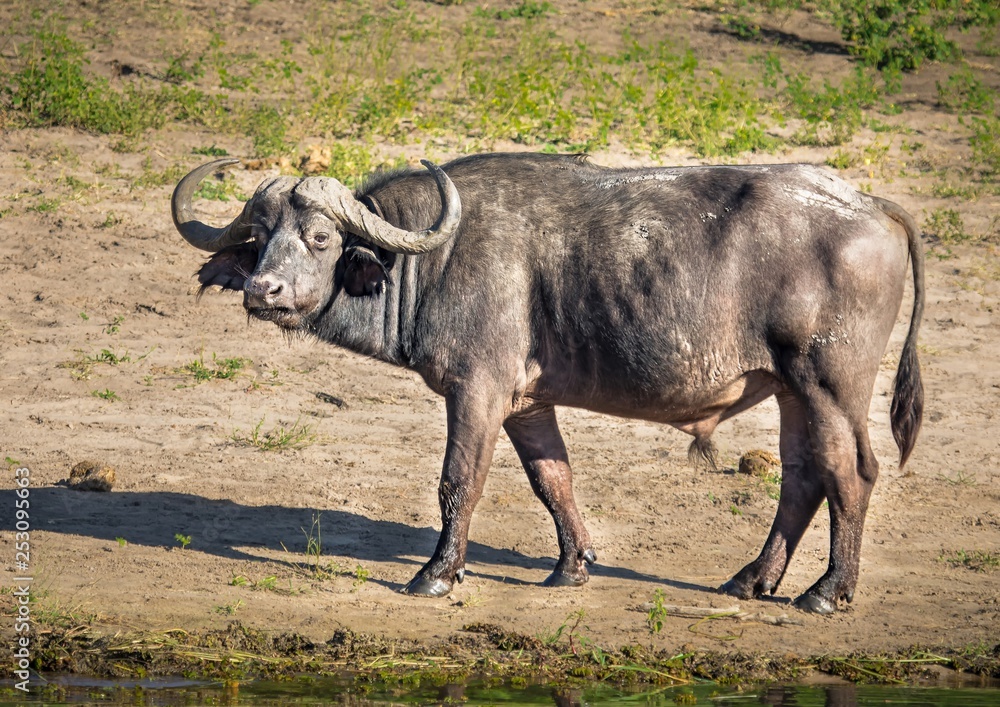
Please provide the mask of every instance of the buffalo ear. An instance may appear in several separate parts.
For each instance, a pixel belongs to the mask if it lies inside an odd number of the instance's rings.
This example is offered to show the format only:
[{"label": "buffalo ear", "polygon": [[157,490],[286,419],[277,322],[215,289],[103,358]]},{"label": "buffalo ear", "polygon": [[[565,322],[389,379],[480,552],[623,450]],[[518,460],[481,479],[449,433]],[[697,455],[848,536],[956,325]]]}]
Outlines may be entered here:
[{"label": "buffalo ear", "polygon": [[242,291],[244,283],[256,267],[258,258],[257,246],[252,243],[243,243],[224,248],[215,253],[198,271],[198,279],[201,285],[200,294],[213,285],[218,286],[225,290]]},{"label": "buffalo ear", "polygon": [[361,246],[351,246],[344,251],[345,266],[343,284],[344,289],[350,296],[367,296],[383,292],[387,282],[391,282],[388,270],[386,265],[371,248]]}]

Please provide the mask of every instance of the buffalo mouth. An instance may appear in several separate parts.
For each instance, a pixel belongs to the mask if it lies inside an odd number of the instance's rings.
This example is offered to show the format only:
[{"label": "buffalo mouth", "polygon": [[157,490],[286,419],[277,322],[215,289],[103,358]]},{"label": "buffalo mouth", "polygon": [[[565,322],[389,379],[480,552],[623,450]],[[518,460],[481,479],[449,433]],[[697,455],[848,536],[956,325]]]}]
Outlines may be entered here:
[{"label": "buffalo mouth", "polygon": [[302,315],[295,309],[284,307],[246,307],[248,315],[260,320],[272,322],[284,329],[298,329],[302,327],[304,319]]}]

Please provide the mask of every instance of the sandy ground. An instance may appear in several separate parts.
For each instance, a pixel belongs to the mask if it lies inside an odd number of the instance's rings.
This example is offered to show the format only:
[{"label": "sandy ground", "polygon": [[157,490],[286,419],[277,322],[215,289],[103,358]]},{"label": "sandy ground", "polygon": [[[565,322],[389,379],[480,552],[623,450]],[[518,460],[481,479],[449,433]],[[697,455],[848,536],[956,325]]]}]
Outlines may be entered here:
[{"label": "sandy ground", "polygon": [[[825,618],[798,613],[785,603],[822,575],[828,555],[828,518],[820,511],[773,602],[737,602],[713,590],[760,550],[777,506],[760,481],[733,473],[739,454],[755,447],[777,452],[777,408],[770,400],[718,429],[722,471],[694,471],[685,462],[689,438],[670,428],[565,409],[559,415],[576,474],[576,494],[600,560],[581,589],[542,589],[557,552],[551,519],[533,495],[508,440],[500,438],[487,487],[472,524],[467,577],[448,599],[427,600],[397,593],[434,549],[439,527],[436,485],[445,441],[444,404],[412,374],[311,340],[288,341],[270,324],[246,321],[238,295],[211,293],[196,301],[193,274],[204,259],[173,232],[168,205],[170,187],[131,189],[147,155],[158,165],[200,163],[190,148],[226,140],[173,126],[150,135],[141,153],[112,153],[109,139],[63,129],[8,131],[0,136],[0,190],[16,208],[0,220],[0,438],[5,456],[31,468],[31,567],[42,608],[73,613],[108,630],[219,627],[233,620],[323,640],[338,628],[431,641],[447,638],[471,622],[492,622],[531,635],[550,635],[578,609],[586,612],[577,631],[603,647],[634,643],[817,655],[831,652],[892,650],[916,644],[958,646],[996,642],[1000,636],[1000,572],[979,572],[942,560],[958,551],[1000,552],[1000,336],[996,254],[990,246],[956,248],[951,258],[928,258],[927,305],[920,347],[926,393],[925,425],[906,474],[898,471],[888,423],[889,388],[911,305],[906,299],[879,378],[870,414],[873,444],[883,466],[868,514],[858,592],[850,609]],[[693,619],[669,618],[660,634],[650,635],[641,606],[658,589],[670,604],[792,614],[802,625],[721,622],[693,627]],[[955,119],[924,106],[896,118],[912,126],[935,159],[963,159],[954,134]],[[854,183],[868,182],[918,216],[938,202],[925,197],[928,175],[890,179],[860,168],[842,173]],[[316,440],[298,451],[266,452],[233,441],[263,420],[262,431],[280,424],[308,425]],[[83,493],[57,484],[83,459],[100,459],[117,469],[113,493]],[[0,479],[0,584],[13,583],[13,471]],[[211,368],[214,358],[244,357],[251,362],[233,379],[199,382],[182,368],[200,358]],[[303,567],[312,519],[319,518],[323,564],[336,563],[339,576],[315,580]],[[957,205],[970,227],[985,227],[998,208],[996,196]],[[59,192],[65,199],[55,212],[41,213],[24,208],[40,195]],[[823,161],[825,151],[801,150],[752,161]],[[236,203],[203,202],[203,213],[220,221],[236,213]],[[601,164],[635,164],[646,160],[612,150],[594,157]],[[248,193],[267,173],[240,170],[235,174]],[[72,197],[66,174],[95,185]],[[123,362],[83,365],[106,349]],[[914,97],[934,81],[933,67],[913,86]],[[343,399],[343,408],[317,399],[317,391]],[[665,161],[694,163],[679,151]],[[420,159],[420,146],[409,146],[407,157]],[[94,396],[107,389],[118,401]],[[191,536],[186,550],[174,537]]]}]

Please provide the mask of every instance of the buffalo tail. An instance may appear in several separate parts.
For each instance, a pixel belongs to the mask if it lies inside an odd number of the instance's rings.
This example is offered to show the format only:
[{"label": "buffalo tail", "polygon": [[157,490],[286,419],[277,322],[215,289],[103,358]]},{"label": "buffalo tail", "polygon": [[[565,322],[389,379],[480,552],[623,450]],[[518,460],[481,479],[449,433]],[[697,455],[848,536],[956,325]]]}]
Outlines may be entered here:
[{"label": "buffalo tail", "polygon": [[890,412],[891,429],[900,454],[900,469],[905,465],[914,447],[923,420],[923,389],[919,362],[916,349],[918,332],[924,309],[924,261],[919,229],[911,216],[899,206],[891,202],[876,198],[880,209],[903,227],[906,232],[914,284],[914,298],[908,333],[905,340],[895,378],[893,397]]}]

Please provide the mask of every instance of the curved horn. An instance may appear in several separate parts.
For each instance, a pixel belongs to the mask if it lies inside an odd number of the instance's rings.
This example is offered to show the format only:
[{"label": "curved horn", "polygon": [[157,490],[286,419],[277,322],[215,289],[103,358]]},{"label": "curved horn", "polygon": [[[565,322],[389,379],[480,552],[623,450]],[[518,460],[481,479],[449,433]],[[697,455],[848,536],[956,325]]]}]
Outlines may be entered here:
[{"label": "curved horn", "polygon": [[[352,191],[334,179],[324,178],[318,184],[322,192],[321,207],[330,218],[341,223],[342,227],[391,252],[403,254],[418,254],[430,251],[444,244],[453,236],[461,220],[461,201],[456,187],[442,169],[426,160],[420,161],[435,178],[442,204],[440,215],[433,227],[420,231],[408,231],[394,226],[370,211],[355,198]],[[297,192],[300,196],[303,192],[301,185]]]},{"label": "curved horn", "polygon": [[184,239],[196,248],[211,252],[216,252],[228,246],[243,242],[250,238],[250,217],[253,199],[248,201],[240,215],[224,228],[212,227],[197,220],[192,209],[192,197],[200,182],[210,173],[239,162],[235,157],[213,161],[197,167],[180,180],[173,193],[171,205],[173,219],[175,226]]}]

